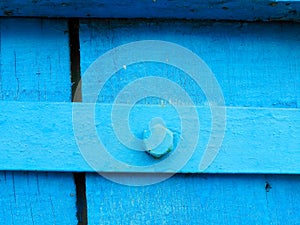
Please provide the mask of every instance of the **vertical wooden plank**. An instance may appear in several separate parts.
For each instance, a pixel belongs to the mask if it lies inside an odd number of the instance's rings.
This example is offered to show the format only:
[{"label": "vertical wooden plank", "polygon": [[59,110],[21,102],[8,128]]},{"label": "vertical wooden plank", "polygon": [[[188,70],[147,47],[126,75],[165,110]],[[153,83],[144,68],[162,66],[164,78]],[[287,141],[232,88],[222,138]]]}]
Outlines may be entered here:
[{"label": "vertical wooden plank", "polygon": [[77,224],[75,215],[76,211],[75,206],[75,191],[70,174],[65,173],[61,174],[57,173],[33,172],[1,172],[0,177],[1,193],[0,191],[1,217],[2,224]]},{"label": "vertical wooden plank", "polygon": [[68,33],[68,29],[66,21],[51,20],[25,19],[1,19],[1,81],[2,79],[1,90],[2,100],[9,101],[58,101],[70,101],[71,92],[70,91],[70,71],[69,56]]},{"label": "vertical wooden plank", "polygon": [[[0,85],[1,100],[6,101],[70,101],[71,90],[70,83],[69,46],[68,40],[67,22],[63,20],[29,19],[0,19],[1,58]],[[0,172],[0,179],[1,189],[0,193],[1,205],[0,213],[3,224],[76,224],[76,193],[72,173],[21,172]]]},{"label": "vertical wooden plank", "polygon": [[[258,107],[297,108],[300,94],[299,72],[300,64],[299,58],[300,46],[300,26],[296,23],[254,23],[202,22],[196,21],[192,22],[165,20],[154,21],[112,20],[97,21],[83,20],[81,24],[81,70],[83,74],[90,64],[107,51],[117,46],[131,42],[143,40],[162,40],[176,43],[191,50],[204,60],[212,70],[222,89],[226,105],[231,106]],[[207,104],[204,94],[186,74],[172,67],[156,63],[140,63],[136,65],[128,66],[124,69],[117,72],[105,85],[98,99],[101,102],[112,102],[121,89],[130,82],[138,78],[148,76],[162,76],[175,82],[185,89],[194,101],[199,105]]]},{"label": "vertical wooden plank", "polygon": [[[299,187],[300,181],[299,176],[279,175],[206,175],[199,175],[177,174],[173,178],[161,183],[152,186],[142,187],[128,187],[117,184],[100,177],[94,174],[89,174],[87,182],[87,197],[89,201],[89,224],[109,224],[113,220],[117,224],[222,224],[226,225],[233,224],[299,224],[299,200],[300,196]],[[266,187],[267,181],[273,188]]]},{"label": "vertical wooden plank", "polygon": [[266,175],[267,180],[266,191],[266,201],[268,209],[268,215],[270,224],[300,224],[300,213],[299,215],[300,207],[299,201],[300,197],[300,184],[299,186],[300,180],[300,176],[284,175],[279,176],[277,175]]},{"label": "vertical wooden plank", "polygon": [[[80,30],[81,46],[81,69],[83,73],[92,62],[105,52],[119,45],[134,41],[145,40],[161,40],[174,42],[188,48],[200,56],[213,71],[222,89],[227,106],[238,107],[252,107],[299,108],[300,89],[299,76],[300,28],[299,24],[267,23],[242,23],[183,21],[135,21],[107,20],[105,21],[82,21]],[[275,191],[267,186],[268,178],[262,175],[190,175],[178,174],[162,183],[153,186],[135,187],[121,186],[105,179],[96,174],[88,174],[86,180],[87,186],[88,218],[90,224],[107,224],[114,219],[117,223],[138,224],[186,224],[226,224],[281,224],[287,209],[289,213],[288,224],[297,224],[300,218],[292,212],[293,208],[299,209],[294,203],[300,199],[299,193],[291,184],[299,183],[299,176],[273,176],[271,186],[277,186]],[[136,78],[152,75],[162,76],[175,82],[187,90],[193,100],[199,105],[208,104],[203,94],[185,74],[173,68],[167,68],[163,65],[154,65],[150,63],[140,63],[139,65],[127,66],[113,75],[103,89],[98,98],[98,102],[112,102],[120,90]],[[292,197],[296,200],[286,204],[283,196]],[[151,98],[142,103],[157,103]]]}]

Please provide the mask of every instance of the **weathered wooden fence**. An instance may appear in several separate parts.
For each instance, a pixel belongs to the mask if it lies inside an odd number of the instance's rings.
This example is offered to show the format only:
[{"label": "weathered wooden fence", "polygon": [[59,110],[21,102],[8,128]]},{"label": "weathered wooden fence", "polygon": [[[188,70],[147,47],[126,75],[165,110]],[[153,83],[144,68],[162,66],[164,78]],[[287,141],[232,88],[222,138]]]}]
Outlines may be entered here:
[{"label": "weathered wooden fence", "polygon": [[[0,5],[0,130],[0,212],[1,224],[259,224],[300,224],[300,41],[300,1],[209,0],[204,2],[194,1],[161,0],[123,1],[94,0],[87,2],[79,0],[52,1],[40,0],[27,1],[15,0],[11,1],[1,0]],[[210,166],[203,171],[199,167],[211,130],[211,112],[205,95],[187,74],[180,70],[162,63],[146,62],[124,66],[109,79],[98,96],[95,108],[95,121],[97,133],[115,158],[130,165],[148,165],[159,162],[143,152],[132,151],[115,138],[110,115],[114,100],[120,91],[134,80],[149,76],[161,76],[173,81],[185,89],[195,103],[199,115],[200,129],[199,141],[194,153],[185,166],[176,171],[171,166],[169,172],[179,172],[163,182],[147,186],[135,187],[118,184],[100,176],[95,170],[112,175],[119,179],[141,179],[154,177],[167,171],[159,166],[152,170],[140,170],[135,167],[118,167],[114,164],[102,163],[96,168],[91,166],[80,149],[74,133],[74,107],[89,107],[93,102],[92,98],[81,94],[89,91],[83,86],[76,97],[75,92],[81,76],[98,57],[117,46],[141,40],[159,40],[178,44],[194,52],[209,66],[220,86],[225,100],[226,116],[226,126],[224,138],[218,154]],[[137,135],[147,127],[147,122],[154,116],[162,116],[175,133],[180,133],[180,123],[173,108],[149,97],[135,107],[130,115],[132,132]],[[95,80],[100,84],[104,80]]]}]

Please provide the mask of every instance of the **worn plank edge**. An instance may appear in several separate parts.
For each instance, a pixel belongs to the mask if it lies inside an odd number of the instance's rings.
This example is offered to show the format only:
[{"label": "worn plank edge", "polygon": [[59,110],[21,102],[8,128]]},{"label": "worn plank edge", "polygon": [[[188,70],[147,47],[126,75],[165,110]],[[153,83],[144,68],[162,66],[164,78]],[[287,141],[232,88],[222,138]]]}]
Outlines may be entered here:
[{"label": "worn plank edge", "polygon": [[204,1],[200,2],[196,0],[187,1],[173,0],[149,0],[137,1],[125,0],[121,2],[116,0],[93,0],[88,2],[81,0],[76,1],[64,0],[53,0],[55,1],[39,0],[26,1],[24,0],[2,0],[0,3],[0,16],[7,17],[13,16],[16,17],[64,17],[99,18],[167,18],[190,19],[234,20],[263,21],[277,20],[282,21],[298,21],[300,18],[300,0],[259,0],[249,0],[245,1],[241,0],[227,0],[223,1],[215,0]]}]

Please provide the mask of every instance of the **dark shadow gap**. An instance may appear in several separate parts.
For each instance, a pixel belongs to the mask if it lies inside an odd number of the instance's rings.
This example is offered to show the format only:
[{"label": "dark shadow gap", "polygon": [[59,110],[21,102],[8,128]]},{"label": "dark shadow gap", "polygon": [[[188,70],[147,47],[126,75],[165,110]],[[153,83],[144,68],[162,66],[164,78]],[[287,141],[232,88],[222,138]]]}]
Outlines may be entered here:
[{"label": "dark shadow gap", "polygon": [[80,81],[81,77],[80,64],[80,51],[79,30],[79,20],[77,19],[70,19],[68,24],[69,30],[69,44],[70,48],[71,68],[71,74],[72,94],[72,102],[82,102],[81,86]]},{"label": "dark shadow gap", "polygon": [[[81,86],[80,81],[81,76],[80,75],[81,71],[80,70],[80,53],[79,30],[79,19],[69,19],[68,23],[69,35],[70,58],[71,66],[71,72],[72,94],[72,102],[82,102]],[[78,173],[73,173],[75,186],[76,186],[76,206],[77,210],[76,214],[78,222],[78,225],[88,225],[87,216],[87,211],[86,188],[86,177],[85,173],[81,173],[77,172]]]},{"label": "dark shadow gap", "polygon": [[76,214],[78,221],[77,225],[87,225],[87,210],[86,191],[86,178],[85,173],[74,173],[73,176],[74,176],[74,180],[76,187],[76,204],[77,210]]}]

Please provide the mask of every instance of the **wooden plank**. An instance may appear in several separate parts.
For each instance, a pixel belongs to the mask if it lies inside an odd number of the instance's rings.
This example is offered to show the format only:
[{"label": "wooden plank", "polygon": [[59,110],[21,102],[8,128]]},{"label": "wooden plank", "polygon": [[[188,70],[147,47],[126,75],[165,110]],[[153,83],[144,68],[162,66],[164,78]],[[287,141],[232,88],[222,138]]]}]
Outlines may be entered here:
[{"label": "wooden plank", "polygon": [[[257,23],[211,22],[162,20],[158,21],[150,20],[146,21],[134,20],[103,20],[94,21],[82,20],[80,30],[81,52],[81,68],[84,78],[88,67],[94,62],[94,65],[101,65],[101,61],[95,61],[108,51],[118,46],[145,40],[160,40],[175,43],[187,48],[204,60],[213,72],[221,88],[227,106],[244,107],[299,108],[300,84],[299,75],[300,41],[298,35],[300,28],[298,24],[267,23],[269,24]],[[211,104],[204,94],[202,90],[188,74],[179,69],[162,62],[143,62],[150,51],[145,48],[139,53],[129,51],[125,54],[118,53],[119,48],[113,56],[112,65],[118,69],[121,62],[125,65],[111,76],[107,81],[100,74],[110,74],[110,68],[101,67],[98,77],[83,87],[83,100],[87,102],[93,101],[90,92],[94,93],[93,87],[102,87],[96,102],[111,103],[123,89],[128,87],[131,82],[149,76],[158,76],[171,80],[183,88],[197,105],[207,105]],[[233,139],[236,145],[244,143],[235,149],[241,150],[248,146],[254,151],[259,148],[262,152],[258,153],[265,161],[272,160],[267,155],[275,150],[260,148],[266,140],[274,140],[269,133],[267,138],[258,139],[266,133],[260,127],[261,123],[249,125],[245,116],[245,121],[239,123],[249,132],[245,141],[237,142],[237,138]],[[161,46],[153,45],[158,50],[152,54],[159,59],[169,59],[172,54],[184,63],[189,61],[179,52],[171,49],[167,53],[165,48],[160,52]],[[231,170],[223,171],[240,172],[245,164],[249,165],[239,153],[235,152],[230,158],[234,158],[240,165]],[[138,103],[160,104],[160,99],[146,98]],[[129,60],[133,58],[140,58],[142,62],[134,64],[126,64],[124,58]],[[140,87],[135,92],[146,93],[147,88]],[[197,65],[190,65],[190,71],[198,69]],[[129,161],[125,155],[119,159]],[[253,113],[252,122],[257,119]],[[224,142],[222,147],[228,149]],[[234,165],[231,161],[227,166]],[[273,123],[271,118],[267,123]],[[274,126],[274,132],[279,131]],[[269,170],[274,170],[270,164]],[[206,122],[201,120],[200,125]],[[246,160],[252,161],[251,157]],[[128,98],[133,94],[129,93]],[[206,143],[201,143],[202,147]],[[234,132],[238,129],[234,128]]]},{"label": "wooden plank", "polygon": [[[0,19],[0,52],[1,58],[0,85],[1,113],[4,109],[3,106],[9,101],[16,103],[22,101],[70,101],[70,73],[67,22],[63,20],[25,19]],[[0,208],[1,223],[8,224],[77,224],[76,215],[76,192],[72,174],[37,172],[12,172],[4,171],[0,173],[0,183],[1,189],[0,194],[1,210]],[[4,140],[5,146],[14,144],[18,145],[23,144],[18,140],[13,138],[14,134],[11,134],[11,140]],[[0,147],[1,152],[5,152],[5,147]],[[19,157],[20,161],[26,160]],[[26,139],[31,140],[27,135]],[[3,129],[1,133],[6,133]],[[8,123],[9,126],[13,125]]]},{"label": "wooden plank", "polygon": [[1,100],[8,101],[54,101],[59,102],[70,100],[70,72],[68,38],[66,21],[52,20],[8,19],[1,19],[1,84],[0,86]]},{"label": "wooden plank", "polygon": [[[80,30],[81,46],[81,68],[83,72],[101,55],[117,46],[134,41],[149,40],[160,40],[174,42],[191,50],[204,60],[212,70],[222,89],[226,105],[227,122],[226,131],[221,150],[213,163],[205,172],[223,174],[177,174],[167,180],[166,174],[152,173],[100,173],[105,177],[118,183],[130,185],[147,185],[165,178],[164,182],[149,186],[133,187],[114,183],[94,174],[87,174],[86,185],[87,185],[88,219],[90,224],[107,224],[111,221],[122,224],[277,224],[298,224],[299,218],[297,213],[300,196],[294,186],[299,183],[299,176],[257,175],[233,175],[223,173],[291,173],[281,168],[283,160],[288,159],[287,164],[297,167],[299,148],[299,81],[299,25],[295,24],[267,23],[221,23],[190,21],[136,21],[106,20],[104,21],[82,21]],[[133,65],[126,65],[112,76],[104,86],[97,99],[98,103],[112,103],[120,91],[133,80],[149,76],[161,76],[171,80],[183,87],[199,107],[200,129],[204,129],[196,152],[181,172],[193,172],[192,160],[197,159],[197,167],[202,154],[198,155],[207,142],[203,142],[210,130],[206,128],[210,122],[208,109],[202,106],[209,105],[202,92],[183,72],[159,63],[141,63]],[[153,118],[152,110],[146,104],[139,107],[148,113],[137,113],[137,105],[130,116],[131,129],[134,134],[135,122],[144,129],[144,123],[135,118],[139,114],[144,121]],[[154,104],[162,110],[167,109],[168,113],[164,117],[167,125],[176,127],[176,122],[167,106],[161,107],[160,100],[148,98],[138,103]],[[141,160],[133,161],[127,153],[123,155],[124,149],[119,148],[114,152],[114,156],[132,166],[145,161]],[[112,61],[117,69],[121,60],[137,57],[133,54],[123,55],[116,53]],[[89,96],[91,90],[83,85],[83,98],[86,103],[96,100]],[[108,144],[111,144],[108,131],[99,124],[98,134],[104,133]],[[92,84],[99,87],[105,82],[100,75]],[[162,58],[168,54],[156,47],[155,55]],[[170,51],[182,61],[186,62],[191,58],[185,58],[177,52]],[[109,114],[96,111],[96,125],[100,114],[109,118]],[[285,120],[289,121],[287,126],[277,126],[278,122]],[[147,93],[146,87],[140,87],[137,91]],[[142,60],[147,53],[142,50],[140,54]],[[288,133],[291,136],[285,140],[281,139]],[[101,72],[106,73],[109,69],[104,68]],[[279,152],[280,147],[285,150]]]},{"label": "wooden plank", "polygon": [[175,0],[141,0],[139,1],[125,0],[121,2],[116,0],[92,0],[88,2],[81,0],[72,1],[70,0],[53,0],[55,1],[39,0],[28,1],[22,0],[2,0],[0,4],[0,16],[25,16],[62,17],[115,18],[170,18],[195,19],[239,20],[262,21],[279,20],[299,20],[300,16],[299,12],[300,6],[299,0],[250,0],[246,1],[240,0],[226,0],[222,1],[216,0],[209,0],[200,2],[196,0],[185,1]]},{"label": "wooden plank", "polygon": [[64,173],[51,173],[29,172],[9,172],[5,171],[0,173],[0,183],[1,187],[0,196],[0,205],[1,203],[0,217],[3,224],[77,224],[75,216],[76,212],[75,205],[76,197],[75,186],[70,178],[70,174]]},{"label": "wooden plank", "polygon": [[[299,205],[300,192],[299,187],[299,175],[295,176],[287,175],[228,175],[224,174],[220,175],[199,175],[177,174],[173,178],[161,183],[152,186],[134,187],[123,186],[112,182],[93,174],[87,174],[87,197],[89,204],[89,224],[110,224],[110,220],[118,224],[220,224],[224,225],[235,224],[299,224],[300,218],[298,211],[300,210]],[[267,182],[269,186],[266,187]]]},{"label": "wooden plank", "polygon": [[[187,48],[199,56],[208,66],[212,71],[221,87],[224,97],[227,106],[291,108],[298,108],[300,104],[300,40],[299,36],[300,30],[300,24],[284,23],[246,23],[179,21],[103,20],[94,21],[82,20],[80,30],[81,52],[81,69],[82,75],[95,60],[109,50],[121,45],[136,41],[149,40],[161,40],[175,43]],[[120,91],[129,83],[137,79],[148,76],[160,76],[175,82],[183,88],[197,105],[208,105],[207,100],[203,92],[187,74],[174,67],[161,63],[140,62],[134,65],[126,65],[126,69],[122,69],[114,74],[106,83],[98,97],[98,102],[111,103]],[[157,103],[151,99],[140,103]],[[102,84],[100,79],[94,86]],[[131,57],[129,52],[127,58]]]},{"label": "wooden plank", "polygon": [[[0,170],[31,170],[54,171],[94,171],[85,161],[82,153],[78,147],[74,135],[74,126],[72,118],[72,103],[28,103],[0,102],[1,109],[0,116],[1,129],[5,130],[0,137],[0,148],[2,152],[0,159]],[[299,164],[300,156],[300,142],[299,138],[300,134],[300,109],[250,108],[228,107],[225,135],[219,154],[213,163],[205,172],[212,173],[287,173],[298,174],[300,170]],[[96,109],[96,115],[95,123],[97,127],[99,137],[102,141],[108,152],[118,159],[132,165],[147,165],[158,162],[143,152],[134,151],[121,144],[115,135],[110,117],[111,111],[111,104],[97,104]],[[143,132],[148,126],[149,121],[156,116],[163,118],[166,124],[175,134],[182,132],[176,111],[171,106],[147,105],[136,105],[132,111],[130,124],[132,132],[140,138]],[[207,144],[211,127],[211,119],[209,107],[199,107],[197,109],[201,126],[199,140],[195,153],[184,168],[180,169],[180,172],[200,172],[199,164]],[[118,167],[112,160],[103,161],[105,153],[95,149],[90,149],[90,153],[97,159],[93,160],[97,165],[97,171],[114,172],[154,172],[154,168]],[[77,121],[77,125],[84,124],[81,131],[88,132],[88,127],[93,126],[89,119],[83,117],[82,121]],[[95,141],[92,134],[86,133],[87,139],[83,142],[87,145]],[[73,103],[84,108],[89,108],[92,104],[84,103]],[[156,172],[167,172],[163,166],[158,167]],[[175,169],[171,162],[169,166],[170,171]]]}]

